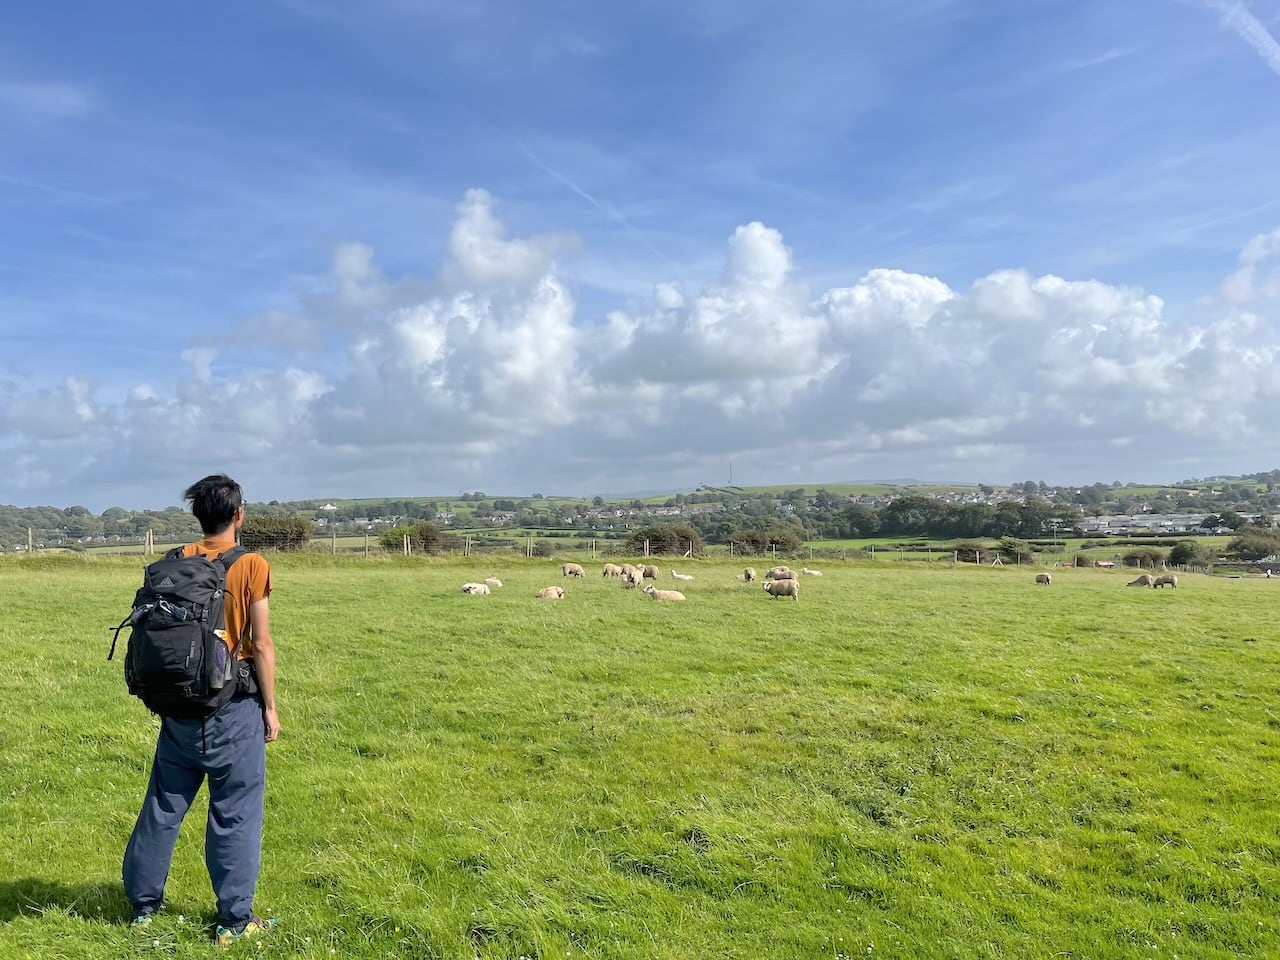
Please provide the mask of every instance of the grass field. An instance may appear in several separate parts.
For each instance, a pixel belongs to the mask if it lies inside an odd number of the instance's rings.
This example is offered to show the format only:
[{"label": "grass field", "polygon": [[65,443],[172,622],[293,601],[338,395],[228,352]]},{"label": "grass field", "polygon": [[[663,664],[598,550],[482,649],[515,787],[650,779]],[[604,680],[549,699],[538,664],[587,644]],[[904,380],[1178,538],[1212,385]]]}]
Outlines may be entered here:
[{"label": "grass field", "polygon": [[[595,576],[568,583],[564,602],[536,602],[535,589],[562,581],[553,562],[447,562],[278,557],[272,608],[280,656],[282,739],[270,748],[265,864],[257,905],[283,925],[261,948],[237,947],[236,956],[329,958],[1083,958],[1276,956],[1280,940],[1280,631],[1275,622],[1279,583],[1186,576],[1176,591],[1126,589],[1124,572],[1055,570],[1052,588],[1034,587],[1029,569],[823,563],[824,577],[803,580],[800,602],[776,601],[734,579],[736,564],[681,562],[686,604],[657,604]],[[36,557],[0,562],[0,958],[208,957],[212,902],[202,860],[203,807],[193,808],[177,852],[165,912],[144,936],[128,929],[118,863],[144,789],[158,722],[125,693],[119,663],[104,662],[111,626],[127,613],[142,559]],[[461,596],[459,584],[494,571],[507,583],[490,597]]]}]

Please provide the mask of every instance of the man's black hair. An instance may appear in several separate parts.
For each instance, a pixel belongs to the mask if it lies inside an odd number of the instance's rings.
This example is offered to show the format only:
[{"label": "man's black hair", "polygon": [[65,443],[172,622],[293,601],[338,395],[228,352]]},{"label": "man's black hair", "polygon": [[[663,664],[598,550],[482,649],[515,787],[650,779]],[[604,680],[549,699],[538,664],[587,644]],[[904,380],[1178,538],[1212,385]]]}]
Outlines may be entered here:
[{"label": "man's black hair", "polygon": [[226,475],[210,475],[187,488],[183,495],[185,500],[191,502],[192,512],[199,522],[205,535],[214,535],[222,532],[234,522],[236,513],[243,503],[243,495],[240,485]]}]

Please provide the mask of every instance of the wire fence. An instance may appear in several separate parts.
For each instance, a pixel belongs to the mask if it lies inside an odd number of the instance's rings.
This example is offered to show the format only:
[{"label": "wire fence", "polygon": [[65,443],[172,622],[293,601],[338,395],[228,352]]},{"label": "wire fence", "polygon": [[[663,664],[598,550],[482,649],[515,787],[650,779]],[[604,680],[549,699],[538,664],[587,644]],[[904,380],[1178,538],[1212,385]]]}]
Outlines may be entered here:
[{"label": "wire fence", "polygon": [[[1056,567],[1113,567],[1121,571],[1159,568],[1184,572],[1212,572],[1238,576],[1280,574],[1280,561],[1219,561],[1210,566],[1126,562],[1117,554],[1115,560],[1099,562],[1091,552],[1042,552],[1026,558],[1002,556],[995,548],[975,554],[944,546],[885,542],[854,547],[807,544],[788,549],[775,546],[764,550],[739,543],[709,545],[682,541],[680,548],[661,550],[647,541],[636,543],[621,538],[572,536],[555,530],[512,537],[501,537],[461,531],[442,533],[438,540],[426,545],[405,534],[390,538],[368,531],[356,534],[332,532],[301,543],[296,536],[259,534],[243,544],[253,550],[270,554],[294,554],[376,558],[392,557],[491,558],[494,562],[522,558],[585,561],[627,558],[662,557],[669,561],[692,558],[756,562],[841,561],[895,561],[927,564]],[[156,556],[193,540],[157,537],[149,530],[137,537],[101,542],[49,543],[34,536],[8,553],[12,555],[61,553],[88,556]]]}]

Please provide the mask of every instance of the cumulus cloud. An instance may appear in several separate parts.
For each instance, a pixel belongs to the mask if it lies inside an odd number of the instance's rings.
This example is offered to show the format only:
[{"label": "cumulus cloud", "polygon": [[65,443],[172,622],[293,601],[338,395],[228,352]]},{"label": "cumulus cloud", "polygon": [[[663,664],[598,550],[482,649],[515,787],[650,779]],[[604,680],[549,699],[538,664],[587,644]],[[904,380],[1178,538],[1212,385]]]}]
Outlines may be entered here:
[{"label": "cumulus cloud", "polygon": [[326,442],[396,444],[409,440],[435,446],[531,432],[572,419],[577,341],[575,300],[556,271],[556,255],[567,246],[564,238],[553,236],[508,240],[487,193],[474,189],[461,201],[435,294],[422,302],[396,309],[365,326],[350,348],[350,371],[317,408],[319,436]]},{"label": "cumulus cloud", "polygon": [[1172,311],[1158,295],[1136,288],[1001,268],[957,290],[940,279],[883,267],[817,294],[807,289],[781,232],[757,221],[729,234],[720,272],[701,285],[661,283],[648,300],[590,316],[580,309],[561,267],[576,243],[562,234],[509,237],[493,196],[475,189],[459,203],[443,261],[431,278],[388,281],[371,249],[355,242],[338,248],[323,284],[300,300],[292,321],[341,340],[340,361],[323,370],[300,363],[245,367],[236,338],[187,345],[175,383],[137,383],[117,400],[105,399],[84,376],[37,388],[10,379],[0,384],[0,435],[22,491],[62,484],[65,501],[116,501],[83,492],[153,470],[174,490],[206,468],[248,464],[264,497],[463,489],[617,491],[719,480],[729,459],[760,480],[919,477],[998,480],[1033,474],[1063,481],[1135,474],[1170,478],[1231,468],[1221,460],[1245,446],[1268,465],[1280,452],[1268,429],[1280,391],[1280,231],[1248,242],[1235,269],[1201,303]]}]

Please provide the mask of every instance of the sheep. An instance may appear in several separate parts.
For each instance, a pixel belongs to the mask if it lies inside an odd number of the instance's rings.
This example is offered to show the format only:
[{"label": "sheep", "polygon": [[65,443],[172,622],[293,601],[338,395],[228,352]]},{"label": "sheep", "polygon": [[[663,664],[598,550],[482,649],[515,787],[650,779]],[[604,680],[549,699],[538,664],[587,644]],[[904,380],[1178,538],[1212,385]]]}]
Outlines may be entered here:
[{"label": "sheep", "polygon": [[673,580],[688,581],[694,580],[693,575],[679,574],[673,569],[671,572]]},{"label": "sheep", "polygon": [[643,564],[639,566],[643,579],[657,579],[659,575],[659,569],[656,565]]},{"label": "sheep", "polygon": [[799,584],[797,579],[792,578],[780,579],[768,580],[762,584],[762,588],[774,598],[791,597],[798,601]]},{"label": "sheep", "polygon": [[585,572],[581,565],[574,563],[564,563],[562,566],[562,577],[568,577],[585,578]]},{"label": "sheep", "polygon": [[565,595],[565,591],[563,587],[555,586],[547,586],[538,591],[537,598],[547,600],[558,600],[563,599]]},{"label": "sheep", "polygon": [[461,589],[462,593],[470,595],[490,595],[490,589],[488,585],[484,583],[478,583],[470,582],[464,584]]},{"label": "sheep", "polygon": [[1052,576],[1048,573],[1040,573],[1036,575],[1035,580],[1036,584],[1042,584],[1047,586],[1052,584]]},{"label": "sheep", "polygon": [[1153,584],[1153,588],[1161,588],[1166,585],[1170,586],[1176,589],[1178,585],[1178,579],[1176,575],[1172,574],[1166,574],[1155,578]]},{"label": "sheep", "polygon": [[503,585],[502,581],[495,575],[491,575],[485,578],[484,583],[491,588],[501,588]]},{"label": "sheep", "polygon": [[1149,574],[1144,573],[1126,585],[1132,587],[1154,587],[1154,578]]},{"label": "sheep", "polygon": [[639,568],[629,563],[624,563],[620,565],[620,576],[625,579],[630,573],[639,573]]},{"label": "sheep", "polygon": [[815,570],[810,569],[806,567],[802,567],[802,574],[807,576],[820,577],[823,575],[821,571]]},{"label": "sheep", "polygon": [[651,584],[644,588],[644,592],[648,594],[654,601],[684,601],[686,598],[684,594],[678,591],[658,590]]},{"label": "sheep", "polygon": [[603,569],[603,578],[612,578],[621,577],[623,573],[622,567],[612,563],[605,563]]},{"label": "sheep", "polygon": [[623,574],[622,581],[624,589],[630,589],[638,587],[642,583],[643,578],[639,570],[633,568],[632,570]]},{"label": "sheep", "polygon": [[747,583],[753,583],[757,578],[757,571],[753,568],[749,567],[744,570],[742,575],[738,579]]},{"label": "sheep", "polygon": [[776,566],[770,569],[765,575],[765,580],[797,579],[797,574],[784,564],[783,566]]}]

